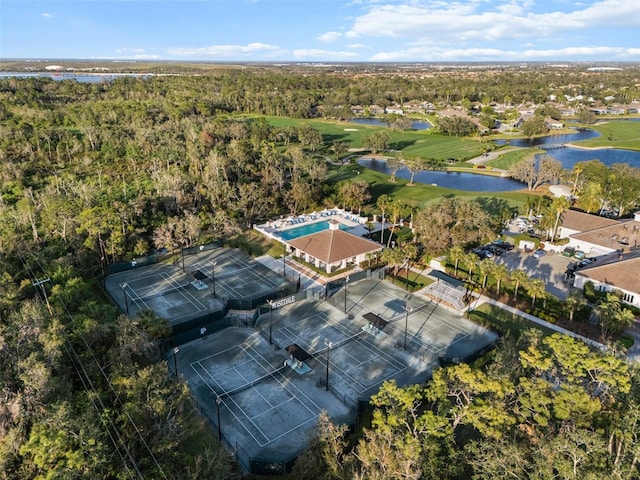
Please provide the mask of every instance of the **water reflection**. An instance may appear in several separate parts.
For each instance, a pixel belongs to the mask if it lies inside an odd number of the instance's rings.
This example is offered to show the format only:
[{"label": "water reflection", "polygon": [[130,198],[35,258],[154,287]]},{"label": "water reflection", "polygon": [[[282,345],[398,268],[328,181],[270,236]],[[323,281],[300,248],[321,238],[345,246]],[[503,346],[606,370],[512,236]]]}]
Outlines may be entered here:
[{"label": "water reflection", "polygon": [[[385,122],[380,119],[376,118],[353,118],[348,121],[351,123],[355,123],[372,126],[388,126]],[[432,128],[432,126],[429,122],[416,120],[412,120],[412,126],[413,130],[426,130]]]},{"label": "water reflection", "polygon": [[[414,182],[430,185],[434,184],[440,187],[456,189],[468,191],[487,192],[498,192],[519,190],[526,187],[523,184],[507,178],[468,173],[440,171],[420,171],[414,177]],[[390,173],[385,161],[380,159],[364,157],[358,160],[358,164],[364,167],[389,175]],[[402,168],[396,175],[397,177],[409,180],[411,175],[408,169]]]}]

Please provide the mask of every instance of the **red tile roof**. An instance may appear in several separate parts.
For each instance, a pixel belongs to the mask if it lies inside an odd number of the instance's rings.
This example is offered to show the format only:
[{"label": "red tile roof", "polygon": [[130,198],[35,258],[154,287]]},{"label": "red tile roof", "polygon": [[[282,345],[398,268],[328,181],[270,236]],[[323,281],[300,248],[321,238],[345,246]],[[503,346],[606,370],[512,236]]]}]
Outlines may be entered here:
[{"label": "red tile roof", "polygon": [[302,251],[328,264],[332,264],[348,258],[382,249],[382,245],[377,243],[338,229],[334,230],[330,229],[295,239],[288,242],[289,245]]}]

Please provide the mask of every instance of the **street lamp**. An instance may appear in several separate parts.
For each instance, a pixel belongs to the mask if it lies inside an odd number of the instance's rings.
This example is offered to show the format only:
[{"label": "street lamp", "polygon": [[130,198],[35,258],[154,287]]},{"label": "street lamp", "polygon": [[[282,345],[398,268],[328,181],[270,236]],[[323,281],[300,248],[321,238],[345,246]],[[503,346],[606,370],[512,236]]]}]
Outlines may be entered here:
[{"label": "street lamp", "polygon": [[332,348],[332,344],[333,343],[326,340],[324,341],[326,348],[327,346],[326,361],[326,373],[325,386],[325,390],[328,391],[329,389],[329,355],[330,349]]},{"label": "street lamp", "polygon": [[286,261],[287,247],[285,243],[283,243],[283,277],[286,277]]},{"label": "street lamp", "polygon": [[350,278],[348,275],[345,279],[345,283],[344,302],[344,312],[346,315],[347,311],[347,288]]},{"label": "street lamp", "polygon": [[212,295],[214,299],[216,297],[215,280],[215,267],[217,263],[218,262],[213,261],[211,262],[212,268]]},{"label": "street lamp", "polygon": [[407,340],[408,318],[408,317],[412,310],[412,308],[408,306],[404,306],[405,314],[405,322],[404,339],[403,350],[407,351],[406,350]]},{"label": "street lamp", "polygon": [[270,309],[270,314],[269,333],[269,344],[272,345],[272,331],[273,309],[274,301],[272,300],[267,300],[268,305],[269,303]]},{"label": "street lamp", "polygon": [[222,402],[221,396],[217,396],[216,398],[217,412],[218,440],[221,441],[221,432],[220,413],[220,406]]},{"label": "street lamp", "polygon": [[177,378],[178,376],[177,357],[177,353],[181,350],[177,347],[174,347],[173,351],[174,369],[174,371]]},{"label": "street lamp", "polygon": [[129,315],[129,311],[128,298],[126,291],[126,289],[128,286],[128,284],[127,283],[123,283],[121,286],[123,291],[125,307],[126,314]]}]

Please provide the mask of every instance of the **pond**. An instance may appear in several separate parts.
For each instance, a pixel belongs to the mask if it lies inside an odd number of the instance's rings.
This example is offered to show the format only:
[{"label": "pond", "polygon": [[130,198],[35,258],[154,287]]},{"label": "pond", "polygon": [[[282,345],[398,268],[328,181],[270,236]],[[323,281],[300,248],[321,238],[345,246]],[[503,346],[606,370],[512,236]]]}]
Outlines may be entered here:
[{"label": "pond", "polygon": [[[599,160],[604,164],[610,166],[616,163],[626,163],[634,167],[640,168],[640,151],[610,148],[588,149],[569,147],[557,148],[547,150],[546,154],[561,162],[564,169],[571,169],[575,163],[592,160]],[[551,135],[544,137],[529,139],[515,139],[510,142],[510,145],[521,147],[542,147],[552,145],[560,145],[596,137],[600,136],[600,133],[591,129],[582,129],[570,134]],[[495,143],[502,145],[508,143],[502,140]],[[637,119],[627,119],[631,121]]]},{"label": "pond", "polygon": [[0,79],[7,78],[50,78],[57,81],[68,80],[74,80],[83,83],[97,83],[108,82],[118,78],[124,77],[141,78],[145,79],[153,76],[153,74],[119,73],[98,73],[88,74],[65,72],[64,73],[58,72],[0,72]]},{"label": "pond", "polygon": [[[385,122],[378,118],[353,118],[348,121],[351,123],[356,123],[365,125],[376,126],[388,126]],[[413,130],[426,130],[432,128],[432,125],[426,121],[412,120],[412,126]]]},{"label": "pond", "polygon": [[[439,171],[420,171],[414,177],[414,181],[418,183],[468,191],[487,192],[496,192],[520,190],[527,187],[524,184],[507,178],[470,173]],[[389,175],[390,173],[385,160],[363,157],[358,160],[358,164],[363,167],[371,169]],[[397,177],[409,180],[411,175],[408,169],[402,168],[396,175]]]},{"label": "pond", "polygon": [[521,139],[514,139],[510,141],[502,140],[497,140],[495,144],[504,145],[508,143],[513,146],[522,147],[536,147],[546,145],[553,145],[564,144],[597,137],[601,134],[593,129],[576,129],[576,133],[552,135],[541,137]]}]

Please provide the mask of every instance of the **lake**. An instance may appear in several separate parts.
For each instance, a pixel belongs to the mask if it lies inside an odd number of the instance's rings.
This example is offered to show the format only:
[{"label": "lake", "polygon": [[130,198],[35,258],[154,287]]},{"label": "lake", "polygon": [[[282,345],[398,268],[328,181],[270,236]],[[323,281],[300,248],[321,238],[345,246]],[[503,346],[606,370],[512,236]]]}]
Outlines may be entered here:
[{"label": "lake", "polygon": [[[561,162],[563,168],[571,169],[575,163],[597,159],[604,164],[609,166],[618,163],[626,163],[634,167],[640,168],[640,151],[610,148],[592,149],[586,149],[570,147],[551,149],[545,153]],[[581,129],[574,133],[568,134],[551,135],[543,137],[530,139],[515,139],[510,142],[510,145],[520,147],[540,147],[544,148],[545,145],[555,145],[564,144],[597,137],[601,134],[593,129]],[[500,140],[495,142],[501,146],[508,142]],[[631,121],[635,119],[627,119]]]},{"label": "lake", "polygon": [[153,77],[153,74],[111,73],[88,73],[88,74],[68,72],[0,72],[0,79],[7,78],[50,78],[57,81],[68,80],[74,80],[83,83],[97,83],[108,82],[118,78],[125,77],[140,78],[144,79]]},{"label": "lake", "polygon": [[[439,171],[431,171],[425,170],[417,173],[414,177],[414,182],[430,185],[435,184],[440,187],[456,189],[468,191],[487,192],[491,192],[512,191],[526,188],[525,184],[506,178],[470,173]],[[358,160],[358,165],[389,175],[390,173],[384,160],[363,157]],[[410,173],[408,169],[403,168],[395,175],[399,178],[410,180]]]},{"label": "lake", "polygon": [[[380,119],[376,118],[353,118],[348,121],[351,123],[355,123],[372,126],[387,126],[387,124]],[[413,130],[426,130],[432,128],[432,125],[426,121],[412,120],[412,126]]]}]

